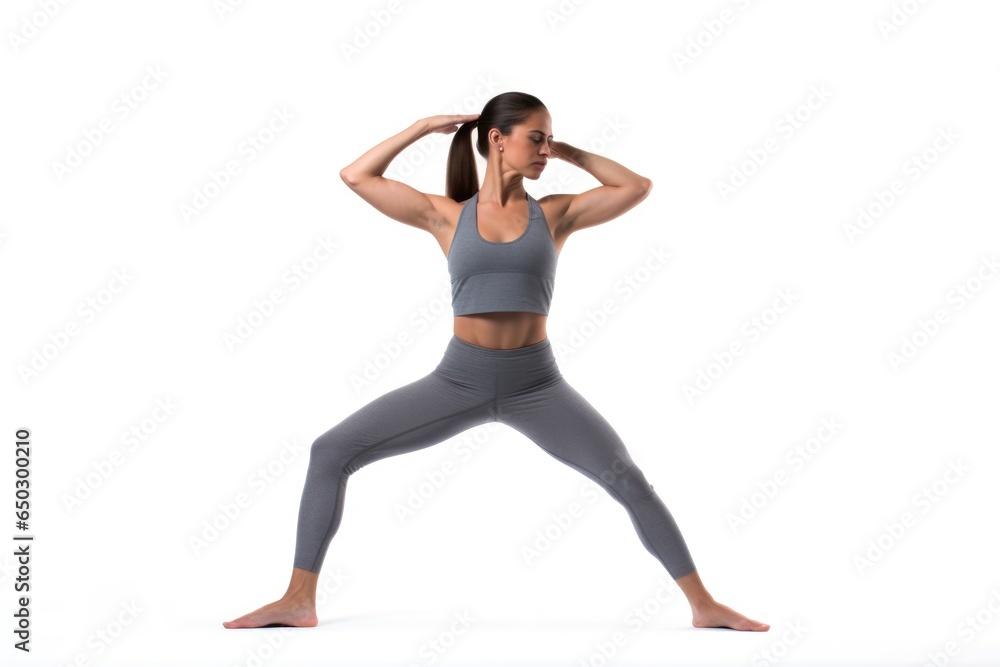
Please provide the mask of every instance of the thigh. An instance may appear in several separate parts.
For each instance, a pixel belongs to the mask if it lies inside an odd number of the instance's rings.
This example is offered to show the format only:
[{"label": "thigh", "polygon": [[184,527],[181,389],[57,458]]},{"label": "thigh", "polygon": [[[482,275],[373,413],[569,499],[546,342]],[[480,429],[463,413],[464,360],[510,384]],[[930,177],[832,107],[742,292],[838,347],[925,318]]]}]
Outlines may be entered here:
[{"label": "thigh", "polygon": [[323,457],[344,466],[350,474],[375,460],[417,450],[443,441],[488,420],[493,397],[487,388],[480,389],[467,385],[459,386],[434,372],[421,378],[389,391],[371,401],[348,416],[316,439],[312,448],[312,457]]},{"label": "thigh", "polygon": [[625,473],[640,474],[622,439],[612,426],[585,397],[563,379],[535,392],[517,397],[516,401],[504,403],[498,420],[519,431],[547,452],[604,486],[613,485]]}]

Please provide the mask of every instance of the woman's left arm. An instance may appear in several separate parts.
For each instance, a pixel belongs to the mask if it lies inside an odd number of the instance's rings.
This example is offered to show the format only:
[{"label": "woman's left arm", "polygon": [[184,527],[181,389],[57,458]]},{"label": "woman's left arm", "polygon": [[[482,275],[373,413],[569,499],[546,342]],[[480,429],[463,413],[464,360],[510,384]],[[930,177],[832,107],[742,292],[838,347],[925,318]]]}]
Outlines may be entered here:
[{"label": "woman's left arm", "polygon": [[572,146],[564,142],[551,141],[551,155],[568,162],[586,171],[596,178],[602,185],[575,195],[564,195],[569,198],[560,223],[565,234],[609,221],[621,215],[641,202],[651,192],[652,180],[638,174],[610,159]]}]

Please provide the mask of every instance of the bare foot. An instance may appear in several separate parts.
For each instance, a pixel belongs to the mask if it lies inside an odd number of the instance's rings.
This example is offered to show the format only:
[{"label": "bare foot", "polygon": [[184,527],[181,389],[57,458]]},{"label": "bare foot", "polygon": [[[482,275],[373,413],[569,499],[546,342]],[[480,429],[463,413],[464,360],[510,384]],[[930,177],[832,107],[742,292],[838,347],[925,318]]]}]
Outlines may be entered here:
[{"label": "bare foot", "polygon": [[770,625],[750,619],[727,606],[714,601],[699,606],[698,610],[693,610],[692,623],[694,627],[708,628],[719,627],[745,631],[768,631]]},{"label": "bare foot", "polygon": [[226,629],[282,626],[305,627],[317,627],[318,621],[314,605],[308,601],[282,598],[232,621],[222,623]]}]

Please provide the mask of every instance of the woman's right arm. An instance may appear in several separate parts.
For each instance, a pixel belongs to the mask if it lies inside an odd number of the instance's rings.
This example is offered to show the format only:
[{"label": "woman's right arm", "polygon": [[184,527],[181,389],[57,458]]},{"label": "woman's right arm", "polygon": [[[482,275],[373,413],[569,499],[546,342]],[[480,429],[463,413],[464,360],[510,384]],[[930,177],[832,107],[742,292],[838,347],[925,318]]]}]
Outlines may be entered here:
[{"label": "woman's right arm", "polygon": [[345,184],[375,208],[392,219],[429,231],[440,216],[429,196],[399,181],[386,178],[382,175],[395,157],[404,149],[415,141],[432,132],[450,133],[456,131],[461,124],[478,118],[478,114],[468,115],[440,115],[421,119],[406,129],[373,147],[352,163],[340,171],[340,175]]}]

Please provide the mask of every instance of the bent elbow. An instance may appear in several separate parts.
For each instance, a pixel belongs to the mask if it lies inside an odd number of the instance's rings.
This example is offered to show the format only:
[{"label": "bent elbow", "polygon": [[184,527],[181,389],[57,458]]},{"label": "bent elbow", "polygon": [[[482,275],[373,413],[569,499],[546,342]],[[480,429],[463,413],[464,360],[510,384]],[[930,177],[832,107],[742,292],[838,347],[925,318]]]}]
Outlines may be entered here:
[{"label": "bent elbow", "polygon": [[343,182],[349,187],[353,188],[357,183],[357,181],[352,174],[348,169],[349,168],[345,168],[340,170],[339,175]]},{"label": "bent elbow", "polygon": [[633,192],[635,192],[635,205],[643,201],[649,194],[652,188],[652,182],[650,179],[642,177],[635,183]]}]

